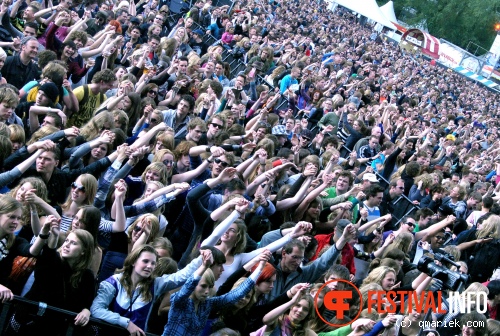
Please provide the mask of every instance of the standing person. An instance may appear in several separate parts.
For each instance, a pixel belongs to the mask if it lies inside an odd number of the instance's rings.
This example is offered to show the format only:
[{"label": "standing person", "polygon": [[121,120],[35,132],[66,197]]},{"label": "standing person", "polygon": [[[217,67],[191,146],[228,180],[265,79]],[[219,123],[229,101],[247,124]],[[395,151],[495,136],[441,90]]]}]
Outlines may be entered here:
[{"label": "standing person", "polygon": [[190,120],[189,114],[193,111],[195,105],[195,101],[193,97],[189,95],[183,95],[177,106],[177,110],[168,110],[163,113],[164,119],[165,124],[170,127],[174,129],[175,135],[175,139],[184,140],[187,134],[187,125]]},{"label": "standing person", "polygon": [[26,84],[31,81],[39,78],[38,68],[34,61],[38,54],[39,42],[34,36],[26,36],[21,41],[21,52],[14,56],[8,56],[5,61],[5,63],[1,70],[2,75],[8,83],[14,86],[18,89],[20,89]]},{"label": "standing person", "polygon": [[116,76],[111,69],[105,69],[105,70],[97,72],[92,79],[92,83],[88,85],[87,84],[79,87],[74,90],[74,93],[78,101],[78,106],[75,106],[73,110],[70,111],[65,109],[65,111],[68,115],[67,127],[73,126],[80,127],[82,126],[91,119],[95,111],[106,99],[105,93],[116,86]]},{"label": "standing person", "polygon": [[215,283],[215,277],[210,267],[213,262],[213,257],[211,251],[207,250],[201,250],[203,263],[184,285],[179,292],[172,295],[168,321],[164,331],[163,336],[171,335],[182,336],[200,335],[207,321],[212,309],[219,309],[226,305],[233,305],[243,298],[254,288],[256,281],[264,268],[266,261],[260,261],[259,265],[252,274],[235,289],[228,293],[217,297],[209,298],[209,294]]}]

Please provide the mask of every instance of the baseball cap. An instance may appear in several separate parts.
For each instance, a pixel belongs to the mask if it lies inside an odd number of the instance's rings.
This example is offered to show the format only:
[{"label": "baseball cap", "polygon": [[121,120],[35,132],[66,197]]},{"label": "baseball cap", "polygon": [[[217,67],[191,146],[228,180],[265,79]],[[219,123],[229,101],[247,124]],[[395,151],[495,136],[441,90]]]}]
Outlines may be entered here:
[{"label": "baseball cap", "polygon": [[371,173],[365,173],[363,176],[363,180],[367,180],[374,183],[380,182],[379,181],[376,176],[375,174]]},{"label": "baseball cap", "polygon": [[272,128],[272,134],[278,136],[287,136],[287,135],[286,131],[285,126],[281,125],[277,125]]},{"label": "baseball cap", "polygon": [[455,141],[456,139],[457,138],[453,135],[452,134],[448,134],[445,139],[448,140]]},{"label": "baseball cap", "polygon": [[196,34],[200,36],[200,37],[204,36],[204,32],[200,29],[197,29],[191,32],[194,34]]}]

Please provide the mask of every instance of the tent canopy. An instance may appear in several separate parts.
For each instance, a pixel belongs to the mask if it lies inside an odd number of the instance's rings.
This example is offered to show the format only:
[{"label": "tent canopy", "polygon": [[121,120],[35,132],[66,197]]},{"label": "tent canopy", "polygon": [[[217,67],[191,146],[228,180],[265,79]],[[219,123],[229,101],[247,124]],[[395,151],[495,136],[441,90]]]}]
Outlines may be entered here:
[{"label": "tent canopy", "polygon": [[396,27],[386,17],[378,6],[375,0],[359,0],[355,1],[347,0],[333,0],[340,5],[360,14],[382,25],[391,29],[396,30]]},{"label": "tent canopy", "polygon": [[439,59],[439,49],[440,43],[438,39],[431,35],[419,29],[414,28],[408,30],[404,33],[402,37],[402,41],[408,42],[421,48],[423,53],[435,59]]},{"label": "tent canopy", "polygon": [[393,23],[397,23],[398,22],[396,16],[395,17],[394,6],[393,1],[391,0],[384,5],[380,7],[380,9],[386,18]]}]

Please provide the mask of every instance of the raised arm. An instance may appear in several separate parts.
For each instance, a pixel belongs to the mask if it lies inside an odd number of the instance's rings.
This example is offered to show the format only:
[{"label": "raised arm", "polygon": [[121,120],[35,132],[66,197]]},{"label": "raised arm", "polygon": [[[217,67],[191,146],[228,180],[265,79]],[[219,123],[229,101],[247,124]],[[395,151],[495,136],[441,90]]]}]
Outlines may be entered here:
[{"label": "raised arm", "polygon": [[317,187],[304,198],[297,208],[294,214],[294,219],[298,221],[298,220],[303,219],[302,218],[308,207],[311,202],[322,193],[325,189],[329,187],[333,179],[333,175],[327,174],[329,175],[324,175],[323,179],[323,183],[321,184]]},{"label": "raised arm", "polygon": [[316,172],[316,167],[310,167],[305,169],[304,175],[307,177],[305,181],[299,190],[296,195],[291,198],[287,198],[283,200],[277,201],[276,206],[276,211],[281,211],[298,205],[300,201],[304,198]]},{"label": "raised arm", "polygon": [[123,204],[124,202],[127,189],[125,180],[119,180],[115,185],[115,194],[114,192],[115,198],[114,204],[116,211],[116,215],[115,213],[116,218],[112,230],[114,232],[124,232],[126,228],[126,217],[124,208]]},{"label": "raised arm", "polygon": [[310,288],[310,284],[306,283],[303,283],[300,289],[296,293],[291,300],[284,304],[274,309],[268,313],[263,317],[263,323],[267,326],[266,331],[272,331],[277,323],[279,317],[291,308],[295,303],[299,302],[301,298],[304,294],[306,289]]}]

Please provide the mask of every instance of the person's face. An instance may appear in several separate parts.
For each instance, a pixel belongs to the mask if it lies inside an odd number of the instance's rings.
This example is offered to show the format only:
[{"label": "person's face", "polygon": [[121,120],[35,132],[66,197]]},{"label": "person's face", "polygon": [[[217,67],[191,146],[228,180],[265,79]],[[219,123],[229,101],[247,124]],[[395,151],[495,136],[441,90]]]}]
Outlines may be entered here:
[{"label": "person's face", "polygon": [[352,126],[354,130],[359,131],[361,129],[360,122],[356,120],[356,121],[353,122]]},{"label": "person's face", "polygon": [[91,155],[95,160],[99,160],[103,158],[107,155],[107,146],[104,144],[102,144],[97,147],[93,149],[92,148]]},{"label": "person's face", "polygon": [[20,202],[24,201],[22,197],[25,192],[30,190],[34,188],[30,182],[27,182],[20,186],[15,196],[15,199]]},{"label": "person's face", "polygon": [[426,216],[428,217],[420,217],[419,222],[418,220],[419,226],[419,227],[423,228],[427,227],[428,224],[432,217],[430,216]]},{"label": "person's face", "polygon": [[198,126],[195,127],[195,128],[189,131],[189,136],[190,140],[191,140],[197,143],[200,139],[203,133],[202,127]]},{"label": "person's face", "polygon": [[182,155],[178,163],[180,162],[181,165],[185,167],[189,167],[190,165],[190,159],[189,155]]},{"label": "person's face", "polygon": [[2,102],[1,104],[0,102],[0,121],[5,121],[9,119],[12,115],[14,111],[14,106],[12,106],[6,102]]},{"label": "person's face", "polygon": [[38,53],[38,49],[39,45],[38,41],[32,40],[30,41],[29,41],[23,46],[22,47],[22,54],[31,59],[33,59],[37,57]]},{"label": "person's face", "polygon": [[172,154],[167,153],[162,157],[162,161],[165,165],[167,169],[167,171],[171,171],[173,167],[174,158]]},{"label": "person's face", "polygon": [[294,304],[290,310],[289,316],[294,323],[296,323],[300,322],[306,318],[310,310],[308,301],[303,299],[298,302],[298,303]]},{"label": "person's face", "polygon": [[18,209],[14,211],[9,213],[1,214],[0,217],[0,232],[4,235],[9,234],[13,234],[15,231],[21,220],[22,216],[22,209]]},{"label": "person's face", "polygon": [[281,262],[282,270],[287,273],[291,273],[296,271],[304,258],[304,251],[301,250],[297,247],[293,247],[293,251],[289,254],[285,252],[287,251],[282,251],[282,260]]},{"label": "person's face", "polygon": [[31,7],[27,7],[24,12],[23,15],[23,19],[29,21],[33,20],[34,16],[34,13],[32,8]]},{"label": "person's face", "polygon": [[184,60],[180,60],[182,61],[179,61],[178,65],[178,69],[181,74],[185,74],[187,72],[188,62]]},{"label": "person's face", "polygon": [[208,126],[208,133],[212,136],[214,136],[222,130],[224,125],[222,120],[215,118],[214,118],[210,124]]},{"label": "person's face", "polygon": [[411,233],[414,229],[416,225],[416,222],[411,218],[407,218],[405,222],[402,225],[403,229],[403,233],[405,230]]},{"label": "person's face", "polygon": [[392,272],[387,272],[387,273],[383,279],[382,280],[381,287],[382,285],[383,290],[387,291],[391,289],[395,284],[395,280],[396,278],[394,273]]},{"label": "person's face", "polygon": [[156,192],[159,188],[156,183],[148,183],[146,186],[146,188],[143,195],[144,198],[149,197],[152,193]]},{"label": "person's face", "polygon": [[63,50],[63,54],[67,57],[72,57],[72,56],[75,52],[75,51],[72,47],[68,46],[65,46]]},{"label": "person's face", "polygon": [[337,194],[339,194],[339,192],[345,192],[349,187],[349,178],[344,176],[340,176],[337,180],[336,185]]},{"label": "person's face", "polygon": [[215,68],[215,66],[213,62],[207,62],[205,68],[206,69],[208,73],[213,73],[213,72]]},{"label": "person's face", "polygon": [[476,199],[470,198],[467,200],[467,204],[470,209],[475,209],[477,207],[478,201]]},{"label": "person's face", "polygon": [[240,76],[238,76],[235,81],[235,87],[238,88],[242,88],[244,86],[244,82],[245,82],[244,78]]},{"label": "person's face", "polygon": [[109,6],[106,4],[104,3],[103,2],[99,8],[100,11],[107,11],[109,10]]},{"label": "person's face", "polygon": [[[152,31],[153,35],[160,35],[161,31],[161,27],[157,26],[155,27],[154,27]],[[160,43],[156,40],[155,44],[156,42],[156,46],[157,45]],[[177,38],[177,36],[173,37],[176,38]]]},{"label": "person's face", "polygon": [[157,259],[156,255],[150,252],[142,252],[137,260],[133,265],[133,272],[141,278],[146,278],[150,277],[155,268],[157,260]]},{"label": "person's face", "polygon": [[379,142],[375,139],[370,139],[369,142],[369,147],[373,149],[375,149],[377,147],[378,143]]},{"label": "person's face", "polygon": [[31,36],[36,37],[36,30],[34,28],[30,27],[25,27],[24,32],[23,32],[25,36]]},{"label": "person's face", "polygon": [[131,34],[131,38],[134,40],[138,39],[141,35],[140,30],[138,29],[132,29]]},{"label": "person's face", "polygon": [[431,243],[432,249],[439,248],[443,245],[445,241],[445,237],[444,233],[440,232],[439,232],[432,238]]},{"label": "person's face", "polygon": [[228,230],[221,236],[221,241],[225,243],[230,246],[234,246],[237,242],[239,238],[238,235],[238,228],[236,224],[232,224]]},{"label": "person's face", "polygon": [[262,282],[258,285],[255,286],[257,287],[259,292],[263,294],[267,294],[271,292],[271,291],[274,287],[274,283],[276,280],[277,279],[276,275],[273,275],[272,277],[267,280]]},{"label": "person's face", "polygon": [[145,178],[146,182],[153,181],[158,181],[160,180],[160,176],[159,172],[155,171],[156,170],[149,169],[146,173]]},{"label": "person's face", "polygon": [[82,204],[87,198],[85,187],[83,185],[81,179],[81,177],[78,177],[74,183],[72,183],[71,188],[71,200],[76,203],[78,204]]},{"label": "person's face", "polygon": [[177,115],[183,118],[189,114],[190,108],[188,102],[184,100],[182,100],[178,103],[177,110]]},{"label": "person's face", "polygon": [[223,73],[224,69],[222,65],[221,64],[217,64],[215,67],[215,73],[217,76],[221,76]]},{"label": "person's face", "polygon": [[122,110],[127,111],[129,110],[132,104],[131,99],[127,96],[125,96],[119,103],[118,108]]},{"label": "person's face", "polygon": [[209,296],[210,291],[213,286],[211,286],[203,279],[200,280],[200,281],[193,292],[193,297],[194,295],[195,300],[204,302]]},{"label": "person's face", "polygon": [[164,18],[162,14],[158,13],[160,14],[156,14],[156,15],[153,22],[155,24],[162,26],[164,22]]},{"label": "person's face", "polygon": [[83,210],[79,210],[76,215],[73,216],[72,225],[72,230],[81,229],[85,230],[86,228],[85,223],[82,222],[83,214]]},{"label": "person's face", "polygon": [[257,129],[256,134],[257,142],[261,140],[265,137],[267,129],[264,127],[262,127]]},{"label": "person's face", "polygon": [[455,187],[451,189],[449,196],[453,198],[455,198],[459,197],[460,189],[459,187]]},{"label": "person's face", "polygon": [[285,129],[288,131],[292,131],[294,127],[295,123],[294,119],[290,118],[288,118],[285,124]]},{"label": "person's face", "polygon": [[113,89],[116,85],[116,81],[109,82],[107,83],[103,81],[102,81],[98,84],[100,84],[100,93],[105,93],[109,90]]},{"label": "person's face", "polygon": [[118,21],[122,24],[126,22],[128,18],[128,16],[127,12],[123,12],[117,19],[117,21]]},{"label": "person's face", "polygon": [[213,177],[218,177],[221,172],[227,167],[229,166],[229,163],[226,157],[224,155],[214,160],[214,162],[212,166],[212,173]]},{"label": "person's face", "polygon": [[383,197],[383,192],[379,192],[375,197],[370,197],[370,199],[368,201],[371,207],[378,206],[381,204]]},{"label": "person's face", "polygon": [[224,265],[222,264],[214,263],[210,268],[212,271],[214,275],[216,281],[219,279],[224,270]]},{"label": "person's face", "polygon": [[462,328],[462,336],[476,336],[476,330],[471,327],[466,326],[468,325],[463,325]]},{"label": "person's face", "polygon": [[397,196],[399,197],[400,196],[404,193],[405,190],[404,183],[403,181],[398,181],[395,187],[392,188],[392,193]]},{"label": "person's face", "polygon": [[151,88],[147,93],[147,97],[154,99],[158,96],[158,88]]},{"label": "person's face", "polygon": [[74,233],[70,233],[63,244],[61,250],[61,257],[67,260],[77,259],[81,257],[84,253],[82,244],[81,242]]},{"label": "person's face", "polygon": [[159,44],[159,40],[155,39],[151,39],[148,41],[148,45],[154,50],[156,50]]},{"label": "person's face", "polygon": [[55,159],[54,153],[45,151],[36,159],[36,166],[37,172],[42,173],[52,173],[57,165],[59,161]]}]

